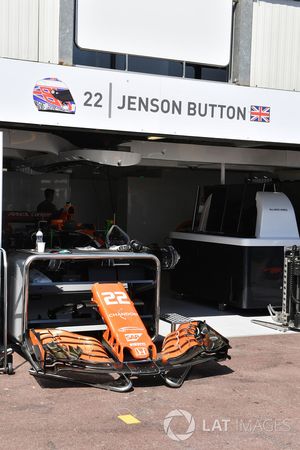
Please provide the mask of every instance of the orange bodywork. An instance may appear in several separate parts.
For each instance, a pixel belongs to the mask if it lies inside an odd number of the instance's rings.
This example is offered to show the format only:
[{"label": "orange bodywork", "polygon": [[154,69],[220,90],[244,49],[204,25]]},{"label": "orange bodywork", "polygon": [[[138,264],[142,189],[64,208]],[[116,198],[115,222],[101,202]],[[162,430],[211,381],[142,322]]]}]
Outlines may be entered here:
[{"label": "orange bodywork", "polygon": [[[57,329],[37,329],[33,330],[29,330],[29,334],[32,344],[38,346],[41,356],[41,360],[45,360],[45,352],[55,350],[56,353],[61,352],[62,360],[64,354],[66,358],[75,350],[78,356],[78,359],[95,363],[111,363],[112,361],[107,354],[105,349],[101,343],[96,339],[92,337],[84,336],[66,331]],[[55,344],[55,348],[53,350],[53,344]]]},{"label": "orange bodywork", "polygon": [[203,344],[200,339],[200,343],[196,338],[198,331],[197,322],[182,323],[177,330],[167,335],[163,342],[162,350],[161,355],[162,356],[161,361],[165,364],[171,360],[175,360],[182,357],[189,352],[193,351],[193,353],[199,353]]},{"label": "orange bodywork", "polygon": [[62,230],[64,225],[64,221],[61,219],[52,219],[50,223],[51,225],[52,226],[59,231],[61,231]]},{"label": "orange bodywork", "polygon": [[156,359],[157,355],[156,348],[149,335],[133,303],[129,297],[125,289],[121,283],[101,284],[97,283],[92,286],[92,292],[93,296],[92,301],[97,305],[99,312],[107,326],[107,330],[103,333],[103,338],[109,345],[112,351],[122,363],[124,360],[124,350],[128,350],[132,357],[137,360],[144,360],[149,358]]}]

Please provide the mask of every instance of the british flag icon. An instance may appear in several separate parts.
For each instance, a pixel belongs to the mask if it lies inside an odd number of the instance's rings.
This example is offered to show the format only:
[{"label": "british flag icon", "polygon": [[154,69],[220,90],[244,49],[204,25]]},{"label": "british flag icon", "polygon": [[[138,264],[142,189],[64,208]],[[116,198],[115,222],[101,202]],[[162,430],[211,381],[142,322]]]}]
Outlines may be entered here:
[{"label": "british flag icon", "polygon": [[250,114],[250,121],[257,122],[262,122],[269,123],[270,121],[270,107],[268,106],[263,106],[251,105]]}]

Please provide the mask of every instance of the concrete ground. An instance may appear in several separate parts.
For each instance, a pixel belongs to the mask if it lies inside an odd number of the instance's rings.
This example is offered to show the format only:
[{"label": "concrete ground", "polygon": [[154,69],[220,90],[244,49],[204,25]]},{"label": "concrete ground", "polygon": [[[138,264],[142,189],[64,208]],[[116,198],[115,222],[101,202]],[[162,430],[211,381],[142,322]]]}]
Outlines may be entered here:
[{"label": "concrete ground", "polygon": [[[28,373],[29,364],[18,355],[14,355],[15,375],[0,375],[1,408],[0,421],[0,449],[73,450],[121,448],[125,450],[134,449],[215,449],[231,448],[237,450],[299,449],[300,433],[300,333],[285,334],[279,333],[275,335],[267,335],[230,338],[232,360],[221,363],[207,363],[193,369],[189,378],[180,389],[172,389],[157,381],[148,380],[136,382],[132,392],[121,394],[88,387],[52,383],[43,385]],[[126,423],[118,417],[123,416],[128,420],[138,419],[139,423]]]},{"label": "concrete ground", "polygon": [[[221,363],[206,363],[193,369],[189,377],[181,388],[173,389],[166,386],[159,380],[148,379],[136,380],[132,391],[121,394],[79,385],[40,381],[28,374],[29,364],[18,354],[14,355],[15,375],[0,375],[0,396],[2,407],[0,418],[0,449],[73,450],[121,448],[125,450],[161,448],[159,449],[219,449],[228,448],[236,450],[298,449],[300,440],[300,333],[294,332],[283,333],[251,323],[253,313],[230,310],[220,311],[214,306],[178,300],[171,296],[165,295],[162,300],[161,309],[163,313],[174,311],[188,317],[204,319],[219,332],[230,339],[232,359]],[[164,335],[170,331],[170,325],[160,320],[159,334]],[[272,322],[262,311],[258,318]]]}]

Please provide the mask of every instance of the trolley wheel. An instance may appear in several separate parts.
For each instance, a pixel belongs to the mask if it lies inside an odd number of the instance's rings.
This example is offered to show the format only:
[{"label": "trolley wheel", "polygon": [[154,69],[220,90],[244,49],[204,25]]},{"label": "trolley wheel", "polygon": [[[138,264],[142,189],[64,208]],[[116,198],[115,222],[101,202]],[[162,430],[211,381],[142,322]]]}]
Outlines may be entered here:
[{"label": "trolley wheel", "polygon": [[7,364],[7,374],[10,375],[14,374],[13,364],[11,362]]},{"label": "trolley wheel", "polygon": [[6,372],[9,376],[10,375],[14,374],[13,363],[13,358],[12,354],[9,354],[7,358],[7,367]]}]

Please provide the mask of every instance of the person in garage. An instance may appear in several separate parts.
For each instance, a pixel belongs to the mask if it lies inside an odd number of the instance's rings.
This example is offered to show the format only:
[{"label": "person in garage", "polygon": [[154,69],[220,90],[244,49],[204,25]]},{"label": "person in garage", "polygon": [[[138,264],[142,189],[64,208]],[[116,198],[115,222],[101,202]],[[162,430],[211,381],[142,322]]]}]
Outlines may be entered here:
[{"label": "person in garage", "polygon": [[44,192],[45,200],[38,204],[37,208],[37,212],[42,213],[50,213],[52,214],[56,212],[57,210],[56,206],[53,202],[53,200],[55,192],[53,189],[47,188]]}]

